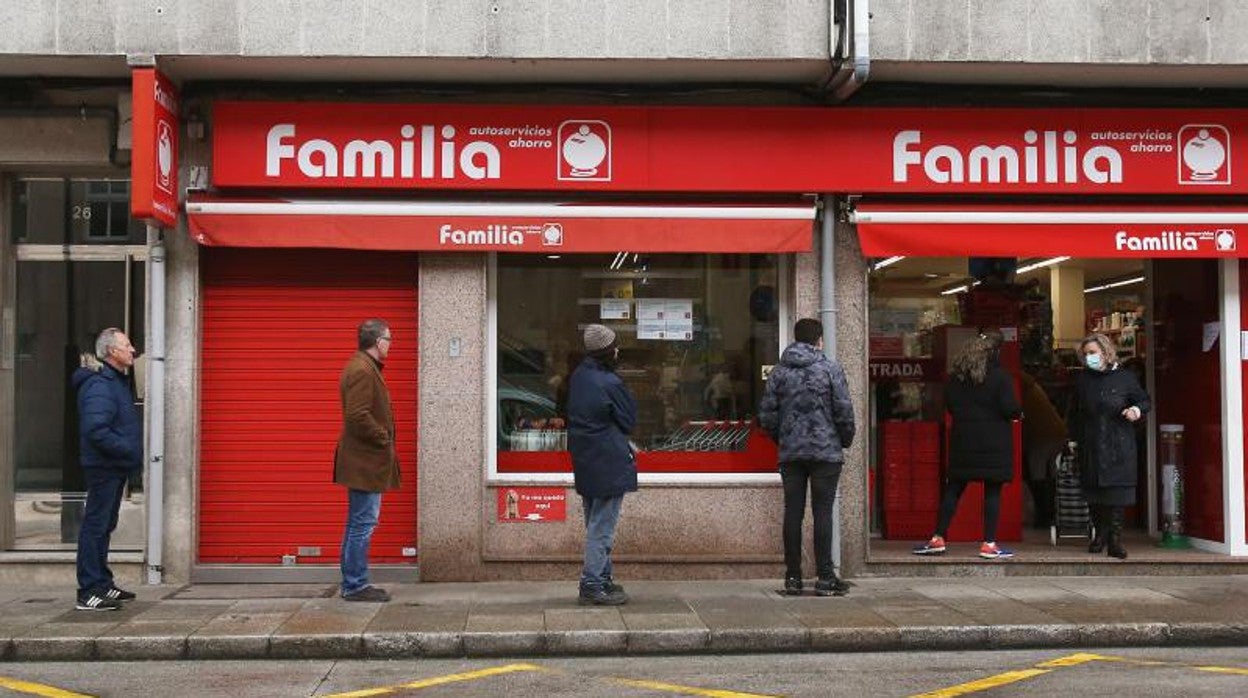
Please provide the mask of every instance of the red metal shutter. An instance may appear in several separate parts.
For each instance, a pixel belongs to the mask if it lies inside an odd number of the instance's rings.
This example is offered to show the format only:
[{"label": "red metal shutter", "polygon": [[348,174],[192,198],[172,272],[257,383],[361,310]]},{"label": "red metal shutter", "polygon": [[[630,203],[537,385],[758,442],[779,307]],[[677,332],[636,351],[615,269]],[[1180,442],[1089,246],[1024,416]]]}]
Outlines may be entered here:
[{"label": "red metal shutter", "polygon": [[342,425],[338,382],[342,366],[355,349],[357,324],[373,316],[389,321],[394,340],[383,372],[392,397],[403,486],[384,495],[380,523],[372,539],[371,560],[378,563],[415,563],[416,534],[417,336],[418,322],[417,267],[414,255],[316,250],[262,250],[201,248],[203,288],[200,400],[199,561],[206,563],[280,563],[283,555],[297,555],[300,563],[336,563],[346,514],[346,489],[332,482],[334,449]]}]

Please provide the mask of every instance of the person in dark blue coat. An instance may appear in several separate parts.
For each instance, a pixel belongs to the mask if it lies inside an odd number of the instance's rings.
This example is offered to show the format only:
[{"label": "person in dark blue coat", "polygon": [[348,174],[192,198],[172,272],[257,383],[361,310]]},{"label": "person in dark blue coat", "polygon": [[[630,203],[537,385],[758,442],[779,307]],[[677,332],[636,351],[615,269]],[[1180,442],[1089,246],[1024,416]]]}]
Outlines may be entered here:
[{"label": "person in dark blue coat", "polygon": [[586,529],[586,540],[578,603],[585,605],[621,605],[629,600],[623,589],[614,582],[610,557],[624,493],[638,490],[635,450],[629,436],[637,422],[637,403],[615,371],[619,354],[615,333],[609,327],[591,323],[584,329],[583,340],[587,355],[574,371],[569,382],[567,408],[569,449],[572,457],[576,490],[582,499]]},{"label": "person in dark blue coat", "polygon": [[849,388],[843,368],[823,353],[823,325],[815,319],[803,318],[794,327],[795,342],[785,349],[767,381],[757,420],[779,445],[778,457],[784,492],[784,512],[783,535],[786,569],[785,592],[799,595],[803,590],[801,539],[808,481],[810,486],[817,579],[814,592],[821,596],[844,595],[850,587],[836,576],[832,558],[833,507],[844,459],[843,450],[852,444],[856,428]]},{"label": "person in dark blue coat", "polygon": [[79,367],[71,379],[77,393],[80,435],[80,462],[84,470],[86,489],[85,511],[79,534],[77,553],[77,609],[86,611],[115,610],[121,607],[121,602],[135,599],[135,594],[117,587],[107,561],[111,536],[117,525],[123,492],[129,477],[141,469],[143,457],[142,426],[131,390],[128,372],[134,364],[136,351],[127,336],[118,328],[107,328],[100,333],[95,344],[96,357],[104,364],[99,367]]}]

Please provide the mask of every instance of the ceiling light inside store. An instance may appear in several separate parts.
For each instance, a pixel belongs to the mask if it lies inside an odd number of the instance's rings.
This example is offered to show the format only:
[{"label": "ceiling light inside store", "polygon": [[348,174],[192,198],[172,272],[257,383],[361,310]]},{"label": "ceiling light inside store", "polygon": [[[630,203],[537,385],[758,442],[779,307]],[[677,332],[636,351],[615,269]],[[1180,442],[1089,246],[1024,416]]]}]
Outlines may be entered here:
[{"label": "ceiling light inside store", "polygon": [[969,284],[965,284],[961,285],[941,291],[939,295],[950,295],[962,292],[968,290],[973,287],[981,284],[978,280]]},{"label": "ceiling light inside store", "polygon": [[905,259],[905,256],[894,256],[882,260],[873,264],[872,269],[874,272],[884,268],[901,261]]},{"label": "ceiling light inside store", "polygon": [[1028,264],[1018,268],[1015,273],[1020,274],[1026,273],[1034,270],[1053,265],[1069,260],[1072,257],[1066,256],[1059,256]]},{"label": "ceiling light inside store", "polygon": [[550,260],[556,260],[561,259],[561,255],[546,255],[546,258]]},{"label": "ceiling light inside store", "polygon": [[1095,286],[1084,289],[1084,294],[1130,285],[1141,283],[1145,281],[1145,276],[1140,276],[1127,279],[1116,281]]}]

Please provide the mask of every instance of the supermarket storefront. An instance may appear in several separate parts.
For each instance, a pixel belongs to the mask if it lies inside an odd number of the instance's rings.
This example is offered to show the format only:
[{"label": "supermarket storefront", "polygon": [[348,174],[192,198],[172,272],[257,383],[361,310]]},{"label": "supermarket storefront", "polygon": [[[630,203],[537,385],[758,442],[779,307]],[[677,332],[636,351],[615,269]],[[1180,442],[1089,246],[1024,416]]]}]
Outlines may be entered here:
[{"label": "supermarket storefront", "polygon": [[[766,369],[775,362],[796,317],[822,315],[836,333],[863,424],[877,419],[869,394],[875,295],[866,274],[882,258],[1125,256],[1148,261],[1188,258],[1213,276],[1220,336],[1213,375],[1219,392],[1199,442],[1211,438],[1207,502],[1218,502],[1222,526],[1192,533],[1223,553],[1245,552],[1237,249],[1216,232],[1241,226],[1232,199],[1244,179],[1233,156],[1243,119],[1239,112],[856,109],[696,107],[576,107],[216,101],[211,108],[211,152],[191,156],[190,166],[210,166],[208,186],[184,204],[203,310],[180,317],[200,329],[198,413],[181,416],[195,436],[195,564],[201,578],[226,578],[247,566],[332,570],[341,497],[320,475],[335,434],[333,375],[350,345],[354,316],[389,315],[408,354],[389,374],[404,423],[404,488],[386,498],[379,561],[428,580],[566,576],[579,558],[581,530],[563,433],[561,390],[577,357],[579,329],[591,321],[612,324],[623,339],[623,374],[642,405],[642,491],[629,501],[618,541],[619,560],[633,577],[771,576],[780,562],[780,494],[773,447],[751,422]],[[871,563],[870,536],[880,494],[877,444],[868,438],[850,450],[841,492],[841,562],[850,574]],[[1203,133],[1224,151],[1219,165],[1184,156],[1187,124],[1212,122]],[[253,468],[256,444],[271,444],[267,469]],[[289,346],[297,346],[308,371],[289,371]],[[833,297],[820,299],[820,278],[833,280]],[[889,350],[911,359],[902,336]]]}]

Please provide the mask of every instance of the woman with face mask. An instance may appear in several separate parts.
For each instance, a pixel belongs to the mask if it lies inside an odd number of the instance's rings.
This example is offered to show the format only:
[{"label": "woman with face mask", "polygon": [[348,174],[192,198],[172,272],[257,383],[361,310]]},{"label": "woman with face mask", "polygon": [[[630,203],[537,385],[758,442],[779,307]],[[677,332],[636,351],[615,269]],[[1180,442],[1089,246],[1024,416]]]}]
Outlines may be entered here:
[{"label": "woman with face mask", "polygon": [[1135,504],[1137,480],[1137,453],[1135,425],[1151,408],[1151,401],[1133,372],[1122,367],[1117,360],[1116,347],[1104,334],[1094,333],[1081,340],[1078,352],[1086,368],[1076,377],[1071,407],[1067,413],[1068,432],[1073,441],[1083,487],[1095,528],[1095,535],[1088,548],[1089,553],[1099,553],[1107,549],[1108,555],[1120,559],[1128,558],[1121,537],[1125,507]]}]

